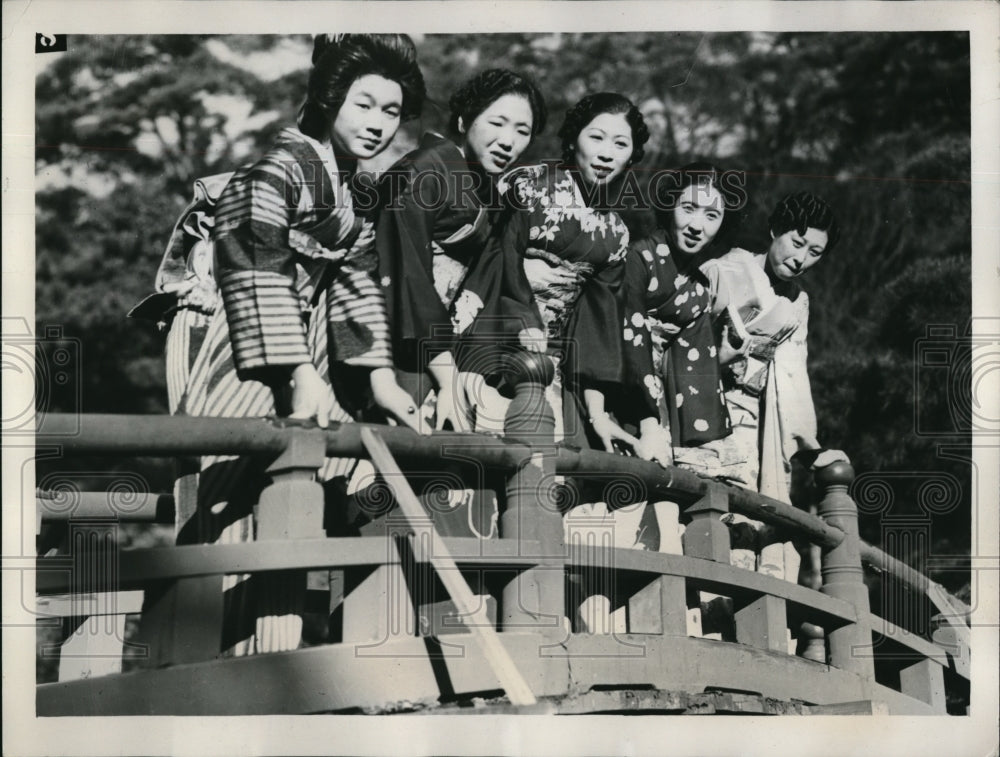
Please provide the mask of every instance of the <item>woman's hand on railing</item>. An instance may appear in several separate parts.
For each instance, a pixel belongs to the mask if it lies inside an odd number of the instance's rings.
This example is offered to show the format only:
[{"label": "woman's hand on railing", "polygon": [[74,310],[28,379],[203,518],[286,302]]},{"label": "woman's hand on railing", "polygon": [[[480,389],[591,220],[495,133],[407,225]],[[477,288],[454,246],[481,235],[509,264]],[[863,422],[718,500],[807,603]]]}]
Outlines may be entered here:
[{"label": "woman's hand on railing", "polygon": [[430,434],[430,427],[420,413],[418,405],[413,399],[397,382],[393,369],[387,367],[372,370],[370,377],[370,382],[375,402],[392,416],[400,422],[421,434]]},{"label": "woman's hand on railing", "polygon": [[538,328],[525,328],[520,331],[518,335],[520,346],[524,349],[530,352],[545,353],[547,349],[547,338],[544,332]]},{"label": "woman's hand on railing", "polygon": [[637,457],[641,459],[653,461],[665,466],[673,464],[672,443],[670,432],[655,418],[646,418],[639,423],[640,433],[637,444],[633,448]]},{"label": "woman's hand on railing", "polygon": [[810,465],[807,461],[803,461],[810,470],[817,470],[828,466],[836,462],[844,462],[850,464],[850,459],[843,451],[835,449],[826,449],[821,446],[816,438],[809,435],[795,433],[794,437],[801,453],[811,453],[814,457]]},{"label": "woman's hand on railing", "polygon": [[292,374],[291,389],[291,407],[290,418],[297,419],[315,419],[320,428],[327,428],[335,402],[331,387],[323,380],[315,366],[311,363],[306,363],[295,367]]},{"label": "woman's hand on railing", "polygon": [[502,395],[498,390],[486,383],[485,378],[480,374],[472,372],[459,372],[458,377],[459,391],[463,392],[468,405],[475,410],[476,426],[475,430],[481,432],[503,434],[506,413],[511,401]]},{"label": "woman's hand on railing", "polygon": [[737,346],[732,343],[733,336],[730,332],[730,328],[728,324],[723,324],[722,331],[718,351],[718,360],[721,365],[726,365],[748,357],[751,344],[750,340],[744,340]]},{"label": "woman's hand on railing", "polygon": [[819,454],[813,463],[811,469],[815,470],[826,467],[836,462],[845,462],[850,464],[850,459],[843,451],[835,449],[824,449]]},{"label": "woman's hand on railing", "polygon": [[446,424],[450,424],[453,430],[463,432],[472,431],[470,422],[471,408],[464,387],[460,385],[459,376],[452,354],[444,351],[435,356],[428,364],[428,370],[435,382],[437,393],[435,415],[435,430],[443,430]]}]

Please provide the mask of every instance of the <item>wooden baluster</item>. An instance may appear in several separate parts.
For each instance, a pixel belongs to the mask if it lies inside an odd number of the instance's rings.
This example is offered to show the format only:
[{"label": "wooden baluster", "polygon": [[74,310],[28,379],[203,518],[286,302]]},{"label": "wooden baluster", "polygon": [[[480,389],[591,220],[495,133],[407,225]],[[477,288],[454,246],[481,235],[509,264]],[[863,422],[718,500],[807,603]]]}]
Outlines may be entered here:
[{"label": "wooden baluster", "polygon": [[765,595],[735,611],[736,638],[739,643],[785,654],[788,649],[786,604],[783,599],[769,595]]},{"label": "wooden baluster", "polygon": [[[729,512],[728,495],[724,487],[708,482],[705,495],[684,510],[691,520],[685,527],[682,537],[684,555],[730,564],[731,542],[729,529],[720,519]],[[712,620],[727,616],[731,611],[728,599],[709,592],[695,592],[697,604],[689,612],[686,622],[687,631],[691,635],[708,638],[722,639],[722,632]],[[706,633],[706,620],[709,629]]]},{"label": "wooden baluster", "polygon": [[869,687],[874,684],[874,663],[871,631],[864,619],[871,613],[868,590],[863,580],[857,506],[846,491],[856,475],[851,465],[845,462],[836,462],[815,472],[815,480],[826,489],[819,508],[819,515],[829,524],[844,532],[845,538],[836,548],[825,550],[822,556],[822,593],[850,602],[854,607],[860,622],[846,625],[829,632],[828,636],[830,665],[861,675]]},{"label": "wooden baluster", "polygon": [[563,523],[556,506],[554,484],[555,465],[554,444],[555,418],[544,393],[555,373],[551,360],[545,355],[521,351],[504,357],[509,380],[515,385],[515,395],[505,417],[505,437],[528,444],[533,448],[532,454],[512,473],[507,482],[505,507],[499,522],[500,538],[509,540],[534,539],[541,545],[540,566],[519,572],[504,588],[501,600],[501,621],[503,630],[523,630],[532,629],[562,634],[565,609],[564,571],[562,565],[565,555]]},{"label": "wooden baluster", "polygon": [[[326,536],[323,526],[324,492],[316,477],[325,460],[325,434],[318,429],[292,429],[285,450],[266,468],[273,482],[262,490],[258,503],[256,537],[258,541],[316,538]],[[305,607],[307,578],[305,571],[283,571],[254,575],[258,603],[256,629],[258,651],[267,652],[296,649],[301,641],[302,617]]]},{"label": "wooden baluster", "polygon": [[725,488],[713,483],[708,483],[704,496],[686,508],[685,512],[691,519],[684,532],[682,539],[684,554],[690,556],[728,564],[730,560],[730,540],[729,531],[719,518],[729,512],[728,495]]},{"label": "wooden baluster", "polygon": [[[683,636],[688,635],[687,618],[686,583],[684,577],[664,575],[654,579],[651,583],[634,594],[629,601],[629,630],[633,633],[644,633]],[[676,503],[665,501],[649,502],[647,508],[653,509],[659,532],[658,552],[669,554],[682,554],[682,549],[679,525],[679,508]]]}]

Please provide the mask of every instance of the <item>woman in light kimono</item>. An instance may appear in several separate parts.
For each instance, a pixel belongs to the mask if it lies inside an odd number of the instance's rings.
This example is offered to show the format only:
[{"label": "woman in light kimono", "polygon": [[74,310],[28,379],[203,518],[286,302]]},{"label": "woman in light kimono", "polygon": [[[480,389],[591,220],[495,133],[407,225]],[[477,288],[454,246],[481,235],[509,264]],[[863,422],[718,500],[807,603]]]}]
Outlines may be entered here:
[{"label": "woman in light kimono", "polygon": [[[189,369],[176,371],[183,380],[176,397],[175,413],[198,416],[229,417],[283,416],[314,420],[323,428],[331,421],[347,422],[363,407],[418,430],[423,430],[412,398],[395,382],[383,294],[375,281],[376,259],[371,228],[355,215],[348,185],[360,159],[373,158],[390,144],[402,121],[418,116],[426,94],[413,43],[407,35],[324,35],[316,38],[306,100],[300,111],[297,128],[286,128],[261,160],[234,173],[211,210],[214,214],[214,268],[199,287],[217,298],[198,300],[209,313]],[[254,508],[265,481],[261,465],[250,457],[202,457],[195,498],[178,498],[178,543],[242,542],[255,540]],[[227,577],[227,627],[222,645],[238,654],[296,648],[301,638],[302,619],[286,601],[295,592],[282,582]],[[320,472],[320,481],[349,477],[357,461],[329,457]],[[174,351],[174,360],[189,361],[189,355]]]},{"label": "woman in light kimono", "polygon": [[[718,259],[707,261],[702,267],[711,282],[713,312],[718,319],[721,361],[725,364],[723,379],[734,433],[724,441],[731,479],[784,502],[790,502],[792,456],[801,451],[816,451],[813,468],[848,458],[840,450],[822,450],[817,440],[816,419],[807,369],[808,295],[798,286],[798,278],[818,263],[836,245],[840,229],[830,207],[821,199],[805,191],[782,198],[769,217],[771,244],[763,254],[737,248]],[[749,522],[759,532],[757,570],[796,582],[800,559],[790,544],[770,543],[769,530]]]}]

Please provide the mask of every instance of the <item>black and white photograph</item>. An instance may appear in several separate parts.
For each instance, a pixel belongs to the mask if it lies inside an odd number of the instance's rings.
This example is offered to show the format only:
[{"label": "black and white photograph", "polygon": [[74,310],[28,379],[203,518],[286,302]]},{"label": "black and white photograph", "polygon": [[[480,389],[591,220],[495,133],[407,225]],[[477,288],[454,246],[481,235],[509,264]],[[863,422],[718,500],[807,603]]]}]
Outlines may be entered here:
[{"label": "black and white photograph", "polygon": [[1000,57],[1000,7],[990,2],[314,2],[78,2],[4,2],[3,410],[4,750],[12,754],[995,754],[998,747],[998,476],[1000,472]]}]

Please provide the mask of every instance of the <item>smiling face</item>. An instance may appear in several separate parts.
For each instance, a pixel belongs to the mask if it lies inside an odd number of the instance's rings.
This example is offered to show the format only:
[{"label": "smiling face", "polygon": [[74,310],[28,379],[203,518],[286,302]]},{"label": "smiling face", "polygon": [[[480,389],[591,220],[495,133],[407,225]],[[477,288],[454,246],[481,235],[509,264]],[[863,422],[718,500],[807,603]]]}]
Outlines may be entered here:
[{"label": "smiling face", "polygon": [[459,130],[465,134],[465,150],[467,157],[478,162],[488,174],[499,174],[518,159],[531,141],[533,124],[533,114],[528,98],[518,94],[505,94],[492,103],[474,119],[467,129],[459,118]]},{"label": "smiling face", "polygon": [[621,174],[628,164],[633,152],[632,130],[624,114],[612,113],[602,113],[597,116],[581,130],[576,142],[575,162],[584,181],[589,184],[606,184]]},{"label": "smiling face", "polygon": [[383,151],[395,135],[400,125],[402,105],[402,89],[398,83],[375,74],[368,74],[357,79],[353,82],[331,126],[330,137],[336,154],[361,159],[371,158]]},{"label": "smiling face", "polygon": [[673,210],[673,241],[678,251],[693,255],[702,251],[717,235],[722,224],[725,211],[723,197],[716,187],[706,182],[687,185],[677,198],[677,203]]},{"label": "smiling face", "polygon": [[773,238],[767,254],[767,261],[771,270],[777,278],[787,281],[798,277],[820,260],[828,244],[828,232],[810,227],[801,235],[795,228]]}]

